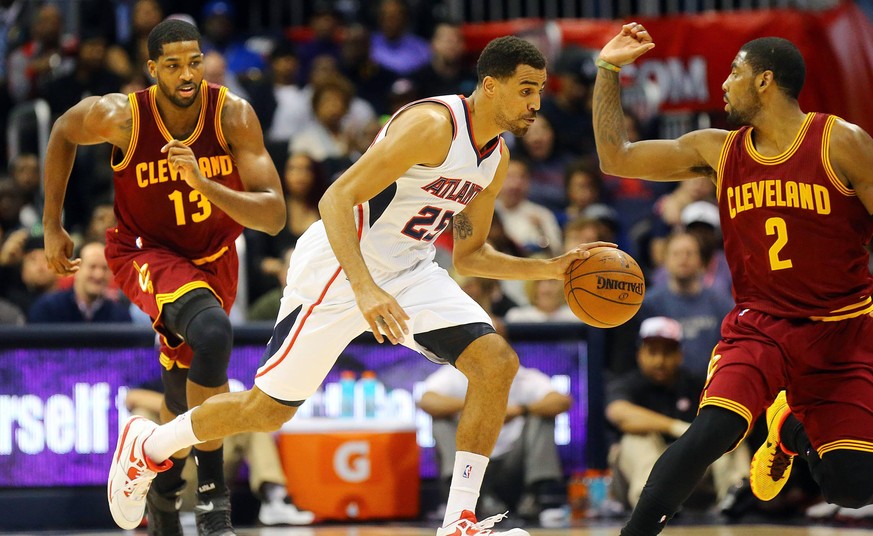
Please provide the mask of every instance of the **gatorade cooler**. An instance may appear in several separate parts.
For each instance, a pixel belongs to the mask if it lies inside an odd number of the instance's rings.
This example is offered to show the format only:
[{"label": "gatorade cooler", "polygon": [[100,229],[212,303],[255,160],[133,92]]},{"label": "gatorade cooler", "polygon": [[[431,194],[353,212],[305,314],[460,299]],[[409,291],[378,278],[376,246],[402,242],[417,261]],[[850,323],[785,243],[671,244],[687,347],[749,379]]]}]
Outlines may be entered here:
[{"label": "gatorade cooler", "polygon": [[378,419],[359,421],[348,419],[309,418],[289,421],[282,429],[278,437],[278,446],[290,493],[299,508],[313,511],[319,519],[348,520],[415,518],[419,513],[419,493],[420,485],[419,452],[414,424]]}]

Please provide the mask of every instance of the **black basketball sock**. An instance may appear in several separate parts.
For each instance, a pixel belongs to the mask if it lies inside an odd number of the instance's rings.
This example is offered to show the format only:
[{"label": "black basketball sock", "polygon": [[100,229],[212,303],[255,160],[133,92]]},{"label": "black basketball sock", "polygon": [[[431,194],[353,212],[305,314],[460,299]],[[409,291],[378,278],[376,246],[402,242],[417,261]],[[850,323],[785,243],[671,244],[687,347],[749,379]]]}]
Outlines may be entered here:
[{"label": "black basketball sock", "polygon": [[182,475],[187,459],[172,457],[171,460],[174,465],[165,471],[158,473],[153,482],[153,487],[162,495],[179,490],[184,485],[184,481]]},{"label": "black basketball sock", "polygon": [[194,447],[194,455],[197,466],[198,482],[198,486],[197,491],[199,496],[206,496],[222,494],[227,490],[226,486],[224,474],[223,446],[218,449],[213,451],[201,451]]}]

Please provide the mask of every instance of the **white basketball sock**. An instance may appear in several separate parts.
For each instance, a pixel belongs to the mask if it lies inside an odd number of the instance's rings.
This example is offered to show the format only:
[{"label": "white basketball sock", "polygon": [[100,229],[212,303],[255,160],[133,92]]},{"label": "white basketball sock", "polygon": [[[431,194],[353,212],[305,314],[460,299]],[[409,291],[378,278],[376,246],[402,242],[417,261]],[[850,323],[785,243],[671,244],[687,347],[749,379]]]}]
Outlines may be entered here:
[{"label": "white basketball sock", "polygon": [[483,480],[485,471],[489,462],[489,457],[465,451],[457,451],[454,466],[443,525],[444,526],[457,520],[463,510],[475,511],[476,506]]},{"label": "white basketball sock", "polygon": [[176,452],[202,442],[194,434],[191,416],[192,409],[166,424],[159,426],[143,444],[143,450],[146,456],[155,463],[163,462]]}]

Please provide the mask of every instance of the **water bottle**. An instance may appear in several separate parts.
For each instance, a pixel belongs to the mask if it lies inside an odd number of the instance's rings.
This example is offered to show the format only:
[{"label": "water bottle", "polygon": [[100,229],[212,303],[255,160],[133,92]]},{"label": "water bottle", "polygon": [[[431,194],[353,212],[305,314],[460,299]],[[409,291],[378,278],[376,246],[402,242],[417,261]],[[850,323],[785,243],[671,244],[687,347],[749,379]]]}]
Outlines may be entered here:
[{"label": "water bottle", "polygon": [[605,503],[607,499],[609,482],[608,472],[603,470],[597,470],[589,469],[586,473],[586,480],[588,492],[588,505],[586,516],[590,518],[596,517],[600,517],[603,512]]},{"label": "water bottle", "polygon": [[341,372],[340,377],[341,411],[340,416],[344,418],[354,418],[354,413],[355,387],[356,381],[355,372],[346,370]]},{"label": "water bottle", "polygon": [[572,474],[568,482],[567,489],[568,502],[571,512],[571,518],[577,520],[584,519],[587,509],[588,495],[587,484],[585,480],[584,475],[580,470]]},{"label": "water bottle", "polygon": [[364,409],[364,417],[368,419],[372,419],[376,417],[377,407],[377,385],[376,372],[369,370],[362,372],[361,381]]}]

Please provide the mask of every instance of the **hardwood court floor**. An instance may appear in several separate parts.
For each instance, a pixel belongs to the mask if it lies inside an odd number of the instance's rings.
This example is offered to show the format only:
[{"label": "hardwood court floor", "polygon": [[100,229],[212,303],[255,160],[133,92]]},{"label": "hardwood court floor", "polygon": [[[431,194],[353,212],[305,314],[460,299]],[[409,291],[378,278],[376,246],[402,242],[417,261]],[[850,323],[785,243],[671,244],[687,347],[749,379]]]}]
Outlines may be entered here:
[{"label": "hardwood court floor", "polygon": [[[710,525],[708,526],[670,526],[662,534],[666,536],[857,536],[873,534],[872,530],[821,526],[755,525]],[[237,528],[238,536],[433,536],[436,529],[417,526],[408,526],[343,525],[339,526],[305,527]],[[620,525],[591,527],[575,527],[567,529],[529,529],[531,536],[618,536]],[[145,532],[126,532],[119,530],[99,532],[65,531],[0,533],[6,536],[20,535],[37,536],[115,536],[121,534],[144,536]],[[195,532],[186,530],[186,535],[194,536]]]}]

